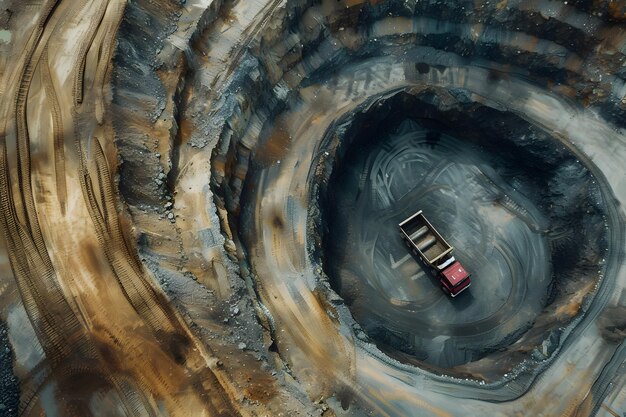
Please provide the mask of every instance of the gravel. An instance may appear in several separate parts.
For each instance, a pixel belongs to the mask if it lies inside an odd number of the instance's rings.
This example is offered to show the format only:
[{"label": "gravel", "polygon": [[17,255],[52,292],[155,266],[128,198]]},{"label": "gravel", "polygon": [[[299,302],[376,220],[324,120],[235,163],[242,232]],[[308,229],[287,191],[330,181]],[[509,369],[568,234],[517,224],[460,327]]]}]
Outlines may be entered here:
[{"label": "gravel", "polygon": [[7,327],[4,323],[0,323],[0,416],[5,417],[18,416],[19,394],[19,382],[13,372],[13,353],[9,343]]}]

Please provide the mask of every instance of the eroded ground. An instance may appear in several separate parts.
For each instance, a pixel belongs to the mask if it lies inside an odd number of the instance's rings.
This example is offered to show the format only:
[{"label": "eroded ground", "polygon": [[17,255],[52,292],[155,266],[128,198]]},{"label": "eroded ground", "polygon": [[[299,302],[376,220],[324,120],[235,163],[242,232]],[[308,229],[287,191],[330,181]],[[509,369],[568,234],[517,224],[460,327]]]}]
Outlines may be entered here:
[{"label": "eroded ground", "polygon": [[[6,1],[0,14],[1,105],[0,198],[3,238],[0,244],[0,361],[3,365],[0,414],[65,416],[406,415],[590,415],[611,416],[626,413],[624,292],[625,102],[626,5],[616,2],[557,2],[273,1],[42,0],[33,2]],[[421,208],[451,242],[475,279],[470,291],[450,301],[404,250],[395,225]]]}]

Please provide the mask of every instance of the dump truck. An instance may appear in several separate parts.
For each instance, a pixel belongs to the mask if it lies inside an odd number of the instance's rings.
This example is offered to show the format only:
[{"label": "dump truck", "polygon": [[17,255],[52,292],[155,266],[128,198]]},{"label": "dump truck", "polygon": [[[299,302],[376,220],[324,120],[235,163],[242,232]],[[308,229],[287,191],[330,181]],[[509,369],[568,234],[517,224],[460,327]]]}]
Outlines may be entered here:
[{"label": "dump truck", "polygon": [[401,234],[406,244],[414,255],[420,258],[429,269],[435,274],[439,281],[443,292],[451,296],[455,297],[470,286],[471,282],[470,276],[458,260],[452,255],[453,247],[445,240],[425,217],[421,210],[399,224]]}]

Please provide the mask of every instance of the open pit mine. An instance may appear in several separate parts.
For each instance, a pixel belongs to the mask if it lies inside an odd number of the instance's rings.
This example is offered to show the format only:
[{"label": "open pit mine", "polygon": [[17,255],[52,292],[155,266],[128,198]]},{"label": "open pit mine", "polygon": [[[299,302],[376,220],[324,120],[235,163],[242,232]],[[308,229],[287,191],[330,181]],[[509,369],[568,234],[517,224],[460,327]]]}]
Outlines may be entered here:
[{"label": "open pit mine", "polygon": [[1,0],[0,13],[0,417],[218,417],[254,416],[393,417],[626,416],[626,0],[28,0]]}]

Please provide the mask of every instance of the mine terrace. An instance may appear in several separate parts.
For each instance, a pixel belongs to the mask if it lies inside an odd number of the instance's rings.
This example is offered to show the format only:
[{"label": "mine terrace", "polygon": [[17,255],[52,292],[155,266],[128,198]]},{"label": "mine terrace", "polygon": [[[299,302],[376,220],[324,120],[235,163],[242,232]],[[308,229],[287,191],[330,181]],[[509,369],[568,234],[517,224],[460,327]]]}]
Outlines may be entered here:
[{"label": "mine terrace", "polygon": [[326,417],[397,416],[621,416],[626,414],[626,247],[624,238],[626,192],[626,2],[617,0],[520,1],[350,0],[4,0],[0,12],[0,416],[105,417],[322,416]]}]

